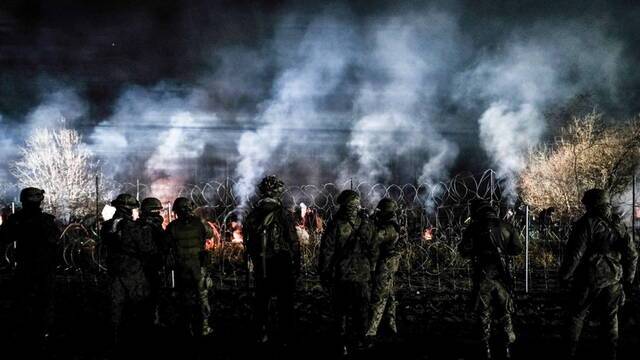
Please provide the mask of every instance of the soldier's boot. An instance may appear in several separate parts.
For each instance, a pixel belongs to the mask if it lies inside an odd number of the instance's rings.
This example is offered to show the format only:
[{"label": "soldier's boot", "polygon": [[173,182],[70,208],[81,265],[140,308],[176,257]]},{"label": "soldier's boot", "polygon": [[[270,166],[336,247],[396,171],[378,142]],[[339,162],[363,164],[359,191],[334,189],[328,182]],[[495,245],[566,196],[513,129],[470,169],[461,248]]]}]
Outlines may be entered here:
[{"label": "soldier's boot", "polygon": [[344,343],[341,347],[341,356],[346,357],[350,355],[350,352],[347,345],[345,344]]},{"label": "soldier's boot", "polygon": [[489,313],[486,312],[481,314],[479,320],[480,320],[479,324],[480,328],[482,344],[481,352],[482,356],[481,358],[488,360],[492,359],[491,344],[490,345],[491,333],[491,318]]},{"label": "soldier's boot", "polygon": [[347,357],[351,355],[352,351],[347,334],[347,321],[346,317],[342,317],[338,325],[338,342],[339,346],[338,350],[340,355],[343,357]]},{"label": "soldier's boot", "polygon": [[604,359],[609,360],[616,360],[617,358],[617,341],[608,341],[603,348],[603,353]]},{"label": "soldier's boot", "polygon": [[510,345],[506,343],[505,348],[504,358],[508,360],[511,359],[512,359]]},{"label": "soldier's boot", "polygon": [[506,315],[501,319],[501,323],[502,323],[504,328],[504,332],[506,339],[507,345],[513,344],[516,340],[516,335],[513,328],[512,320],[510,315]]},{"label": "soldier's boot", "polygon": [[213,330],[207,323],[207,321],[206,320],[203,324],[201,334],[201,336],[209,336],[213,335]]},{"label": "soldier's boot", "polygon": [[397,335],[398,333],[397,325],[396,320],[396,311],[397,301],[393,300],[389,302],[388,312],[387,315],[388,321],[388,325],[389,329],[393,335]]},{"label": "soldier's boot", "polygon": [[567,359],[571,360],[576,359],[576,357],[578,346],[578,342],[576,341],[569,341],[568,345],[567,346]]},{"label": "soldier's boot", "polygon": [[160,319],[160,315],[158,307],[155,307],[154,311],[153,312],[153,325],[156,326],[160,326],[161,324]]},{"label": "soldier's boot", "polygon": [[263,324],[259,326],[257,339],[259,344],[264,344],[268,343],[270,339],[269,339],[267,326],[264,324]]},{"label": "soldier's boot", "polygon": [[482,355],[481,359],[487,360],[491,360],[492,359],[492,355],[490,342],[487,338],[487,340],[483,340],[482,345],[481,353]]},{"label": "soldier's boot", "polygon": [[211,310],[209,300],[209,290],[210,286],[207,282],[212,280],[206,274],[206,270],[203,268],[201,268],[201,272],[205,274],[199,284],[198,292],[199,300],[198,298],[199,306],[199,313],[197,314],[197,318],[199,330],[199,335],[204,336],[209,336],[213,334],[213,329],[209,325],[209,321]]},{"label": "soldier's boot", "polygon": [[365,337],[364,343],[366,348],[369,349],[373,348],[375,347],[376,339],[375,335],[371,335],[367,334]]},{"label": "soldier's boot", "polygon": [[584,323],[585,315],[584,313],[577,313],[579,314],[574,314],[568,319],[568,323],[567,332],[565,335],[566,347],[566,357],[569,359],[577,359],[577,353],[580,336],[581,335]]}]

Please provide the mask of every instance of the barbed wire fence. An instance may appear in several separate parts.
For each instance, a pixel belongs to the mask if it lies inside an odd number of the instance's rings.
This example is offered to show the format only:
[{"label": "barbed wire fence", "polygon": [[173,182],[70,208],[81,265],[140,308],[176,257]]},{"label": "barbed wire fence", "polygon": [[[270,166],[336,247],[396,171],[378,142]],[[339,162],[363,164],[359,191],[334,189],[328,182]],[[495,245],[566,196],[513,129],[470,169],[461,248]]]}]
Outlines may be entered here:
[{"label": "barbed wire fence", "polygon": [[[513,269],[516,279],[516,289],[534,292],[554,290],[557,286],[556,277],[569,224],[555,223],[546,224],[530,214],[526,205],[515,199],[503,198],[501,184],[494,171],[488,170],[480,174],[458,174],[447,181],[433,184],[374,184],[350,181],[341,184],[329,183],[321,185],[292,185],[287,187],[284,197],[284,204],[298,215],[306,207],[314,220],[298,227],[303,253],[303,277],[308,285],[317,281],[316,267],[323,225],[330,220],[337,208],[336,199],[341,190],[350,188],[360,193],[365,208],[372,209],[382,197],[389,197],[397,201],[399,206],[398,217],[402,230],[401,241],[404,250],[398,277],[400,286],[407,291],[429,291],[448,292],[469,291],[471,287],[471,263],[458,254],[457,248],[469,219],[469,203],[475,199],[489,200],[498,209],[501,217],[513,224],[527,242],[527,253],[515,258]],[[208,220],[216,229],[216,237],[210,263],[212,273],[216,275],[218,286],[244,286],[242,280],[247,271],[244,261],[242,243],[232,242],[234,232],[238,231],[236,223],[240,221],[249,209],[239,207],[241,200],[234,192],[235,180],[228,178],[223,180],[196,184],[184,184],[170,189],[170,193],[191,199],[198,207],[198,214]],[[60,243],[60,272],[84,276],[104,270],[99,243],[96,232],[96,215],[65,224]],[[135,181],[120,184],[121,191],[133,194],[140,199],[151,196],[151,186]],[[3,267],[10,268],[13,263],[13,247],[9,246],[4,250]],[[165,204],[165,216],[172,218],[168,200]]]}]

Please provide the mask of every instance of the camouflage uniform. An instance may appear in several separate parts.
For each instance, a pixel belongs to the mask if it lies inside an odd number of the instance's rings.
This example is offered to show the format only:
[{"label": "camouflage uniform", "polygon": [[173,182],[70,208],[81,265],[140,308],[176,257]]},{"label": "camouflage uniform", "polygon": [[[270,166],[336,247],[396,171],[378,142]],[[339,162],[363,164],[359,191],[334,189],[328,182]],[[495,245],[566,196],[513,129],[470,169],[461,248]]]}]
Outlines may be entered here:
[{"label": "camouflage uniform", "polygon": [[14,314],[16,318],[17,334],[23,339],[43,340],[47,335],[53,320],[53,300],[55,280],[57,245],[60,235],[60,229],[56,226],[54,216],[44,212],[39,208],[45,191],[34,188],[27,188],[22,191],[20,196],[23,208],[10,216],[0,229],[0,240],[4,243],[16,242],[16,265],[14,280]]},{"label": "camouflage uniform", "polygon": [[374,269],[373,225],[363,213],[359,212],[360,200],[358,194],[350,190],[344,190],[338,198],[340,208],[328,225],[321,241],[319,265],[321,280],[324,286],[332,290],[334,309],[336,317],[337,332],[341,339],[344,351],[348,351],[349,347],[358,345],[363,339],[367,330],[370,294],[371,273]]},{"label": "camouflage uniform", "polygon": [[211,280],[207,273],[205,261],[205,244],[207,239],[213,237],[212,228],[203,220],[193,214],[193,204],[185,198],[179,198],[174,201],[173,209],[179,216],[167,226],[166,232],[169,244],[175,257],[175,289],[178,296],[182,314],[181,318],[188,322],[184,324],[185,332],[194,335],[208,335],[212,332],[208,322],[210,311],[208,296],[208,290]]},{"label": "camouflage uniform", "polygon": [[149,325],[152,320],[152,311],[147,307],[150,294],[150,284],[145,274],[146,265],[157,255],[157,250],[150,235],[137,225],[133,219],[132,210],[138,206],[137,200],[129,194],[121,194],[111,204],[117,208],[113,218],[103,223],[101,231],[101,239],[106,250],[106,263],[109,281],[111,312],[110,316],[113,341],[120,341],[124,320],[138,319],[137,325]]},{"label": "camouflage uniform", "polygon": [[386,318],[387,324],[389,328],[393,333],[397,333],[396,320],[396,308],[397,304],[395,298],[394,279],[399,266],[401,254],[399,243],[399,238],[400,228],[395,218],[395,211],[397,206],[393,200],[387,198],[380,201],[377,215],[375,219],[374,252],[374,258],[376,262],[375,271],[373,277],[373,282],[371,298],[371,312],[369,324],[366,336],[377,336],[379,326],[383,318]]},{"label": "camouflage uniform", "polygon": [[515,334],[513,330],[511,315],[513,311],[513,300],[510,291],[512,284],[509,268],[509,257],[518,255],[523,251],[522,239],[518,232],[509,224],[499,219],[497,215],[488,202],[476,201],[471,204],[472,222],[463,233],[463,239],[459,246],[460,255],[467,258],[473,258],[474,264],[474,283],[472,303],[478,318],[481,340],[483,345],[486,358],[491,358],[490,340],[492,318],[496,318],[502,326],[505,347],[504,349],[506,357],[510,356],[509,345],[515,341]]},{"label": "camouflage uniform", "polygon": [[145,274],[150,285],[149,307],[154,314],[154,323],[159,323],[159,316],[158,312],[161,292],[166,275],[164,271],[167,267],[169,252],[168,245],[164,230],[162,226],[164,219],[159,212],[163,208],[160,200],[153,198],[145,198],[141,204],[139,217],[136,221],[136,223],[146,235],[151,237],[153,243],[157,251],[156,256],[145,263]]},{"label": "camouflage uniform", "polygon": [[607,193],[597,188],[585,192],[583,202],[587,209],[586,214],[576,222],[571,234],[561,269],[561,280],[571,282],[571,294],[569,306],[568,332],[567,336],[569,357],[575,357],[578,342],[586,316],[591,308],[601,316],[602,339],[606,342],[604,349],[606,358],[615,360],[618,335],[618,310],[624,301],[623,283],[630,287],[634,279],[638,257],[636,249],[625,229],[622,225],[613,221]]},{"label": "camouflage uniform", "polygon": [[300,245],[295,230],[293,215],[283,208],[280,200],[285,185],[273,175],[264,179],[259,186],[261,198],[253,209],[248,215],[243,225],[247,252],[253,264],[256,290],[254,309],[254,314],[260,341],[264,342],[268,340],[267,324],[269,304],[272,296],[276,297],[279,323],[277,329],[282,341],[286,343],[293,333],[293,310],[296,279],[300,270]]}]

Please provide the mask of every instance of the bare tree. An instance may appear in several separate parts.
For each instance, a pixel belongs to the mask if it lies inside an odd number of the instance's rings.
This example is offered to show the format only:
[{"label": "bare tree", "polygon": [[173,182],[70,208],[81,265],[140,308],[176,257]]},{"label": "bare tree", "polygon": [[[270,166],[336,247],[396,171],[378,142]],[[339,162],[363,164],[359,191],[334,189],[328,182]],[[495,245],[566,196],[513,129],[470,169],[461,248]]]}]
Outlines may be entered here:
[{"label": "bare tree", "polygon": [[559,215],[571,217],[579,213],[582,209],[580,202],[582,193],[589,188],[598,187],[608,190],[612,195],[622,195],[628,189],[640,161],[640,118],[615,125],[605,126],[601,115],[596,112],[582,117],[575,118],[571,124],[564,128],[561,135],[552,146],[546,146],[536,149],[530,154],[528,165],[521,174],[519,186],[523,200],[537,210],[554,207]]},{"label": "bare tree", "polygon": [[36,129],[27,140],[25,146],[20,148],[20,159],[14,163],[11,170],[21,187],[33,186],[46,190],[44,208],[57,216],[68,219],[72,216],[81,216],[95,211],[95,177],[98,172],[98,164],[87,147],[82,143],[81,138],[77,131],[63,128],[54,130],[46,129]]}]

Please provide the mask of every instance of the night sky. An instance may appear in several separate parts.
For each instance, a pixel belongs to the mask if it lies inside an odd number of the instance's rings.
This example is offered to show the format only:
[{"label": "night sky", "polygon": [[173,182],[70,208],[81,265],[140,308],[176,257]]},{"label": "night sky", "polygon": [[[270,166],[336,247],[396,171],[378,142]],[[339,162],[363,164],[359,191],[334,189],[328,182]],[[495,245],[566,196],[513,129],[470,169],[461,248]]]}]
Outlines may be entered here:
[{"label": "night sky", "polygon": [[[66,119],[66,125],[78,129],[115,177],[147,176],[151,180],[184,172],[186,177],[243,176],[241,163],[258,170],[247,181],[268,172],[280,172],[298,181],[327,182],[354,174],[372,181],[434,181],[453,173],[497,167],[513,154],[551,138],[565,119],[549,116],[577,103],[577,111],[598,110],[618,120],[640,113],[640,24],[640,8],[631,1],[565,1],[509,1],[397,2],[363,1],[341,2],[283,1],[138,1],[4,0],[0,6],[0,122],[4,152],[3,177],[11,181],[6,169],[13,153],[34,126],[46,126],[33,115],[44,106],[52,107]],[[186,124],[163,117],[176,109],[198,115]],[[181,143],[164,143],[173,127],[192,149],[183,151]],[[277,131],[278,141],[263,150],[260,143],[273,137],[260,132]],[[245,153],[242,137],[245,132],[259,133],[243,139],[258,148]],[[498,145],[496,129],[515,142]],[[161,147],[182,161],[163,161]],[[116,135],[124,139],[120,147],[105,144]],[[159,157],[167,168],[149,166],[149,161]],[[505,120],[524,124],[502,129]],[[142,176],[134,173],[141,165],[146,169]],[[518,169],[507,168],[502,172],[508,176]],[[201,142],[201,146],[192,145],[191,136]]]}]

